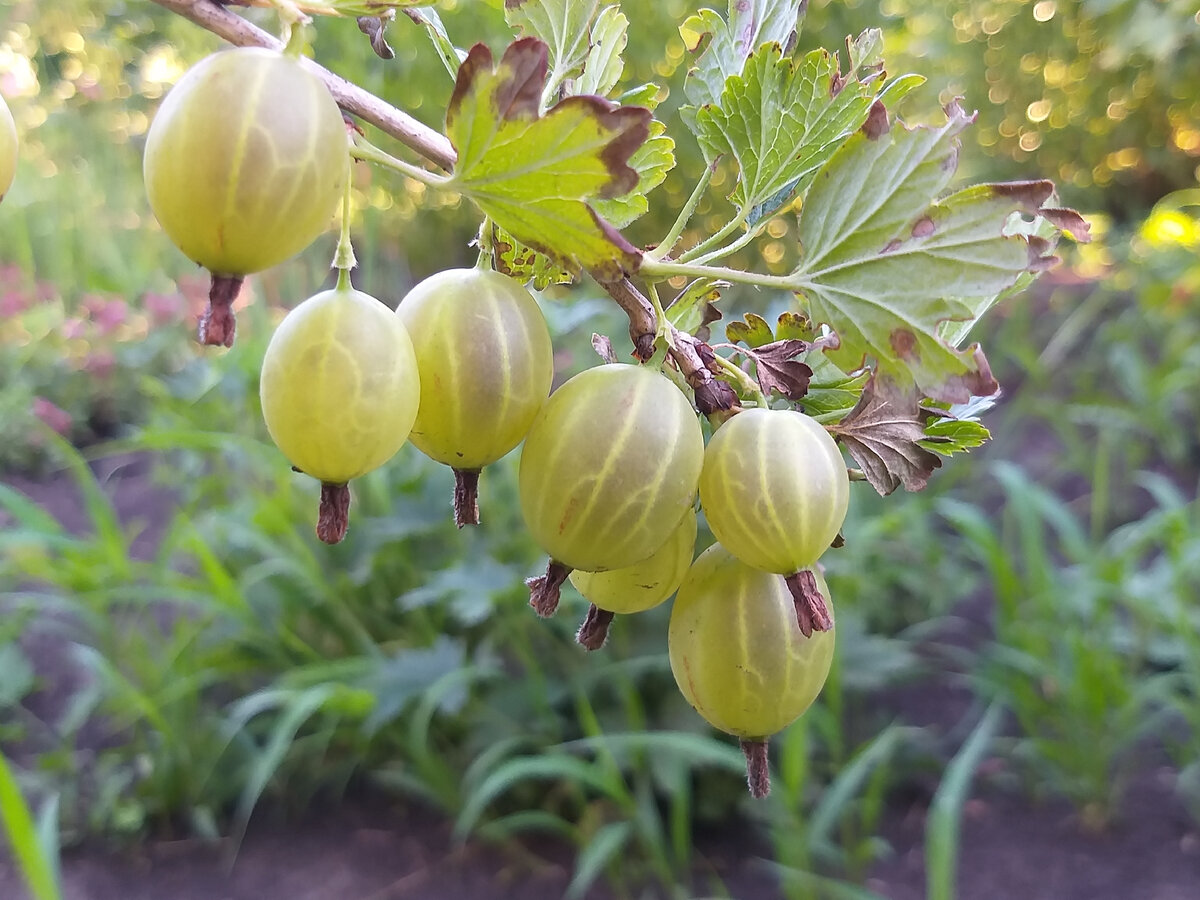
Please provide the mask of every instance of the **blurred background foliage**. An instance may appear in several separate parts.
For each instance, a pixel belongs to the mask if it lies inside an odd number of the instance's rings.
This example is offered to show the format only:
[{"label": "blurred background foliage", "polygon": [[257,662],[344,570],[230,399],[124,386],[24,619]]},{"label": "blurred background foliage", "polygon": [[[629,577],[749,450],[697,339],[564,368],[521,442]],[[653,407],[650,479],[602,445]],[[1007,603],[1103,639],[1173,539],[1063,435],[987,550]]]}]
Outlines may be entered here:
[{"label": "blurred background foliage", "polygon": [[[0,84],[24,140],[16,183],[0,209],[0,512],[0,745],[65,838],[240,834],[261,799],[292,812],[367,790],[442,810],[458,831],[504,842],[537,832],[576,848],[573,897],[603,875],[630,896],[646,883],[722,890],[696,836],[735,817],[755,823],[756,845],[792,896],[818,896],[836,880],[860,880],[889,849],[880,835],[888,798],[932,795],[949,760],[961,769],[986,747],[990,789],[1067,799],[1089,829],[1120,819],[1124,789],[1148,765],[1167,765],[1179,799],[1200,820],[1200,504],[1200,9],[1186,0],[813,1],[800,43],[833,48],[868,25],[885,28],[890,72],[917,71],[931,80],[902,110],[918,121],[958,94],[980,115],[961,156],[964,173],[978,179],[1055,178],[1063,200],[1089,215],[1096,241],[1064,248],[1065,264],[994,314],[980,333],[1006,394],[985,418],[996,440],[937,475],[925,493],[880,499],[859,486],[847,524],[848,548],[827,558],[839,620],[838,666],[819,704],[774,744],[776,789],[767,803],[747,802],[738,748],[708,731],[675,692],[665,657],[665,608],[616,624],[609,647],[586,658],[572,642],[578,595],[549,623],[534,622],[520,583],[540,562],[518,519],[513,457],[489,469],[483,485],[484,527],[460,534],[448,523],[449,475],[410,449],[357,485],[351,539],[328,549],[312,536],[315,487],[289,471],[266,437],[257,405],[257,367],[273,324],[325,281],[334,237],[247,284],[236,351],[203,352],[190,338],[207,285],[157,229],[141,191],[141,144],[158,99],[190,63],[218,46],[218,40],[150,3],[16,0],[0,8]],[[356,166],[358,283],[391,304],[431,271],[471,262],[474,216],[460,199]],[[389,30],[398,59],[377,60],[352,21],[321,21],[314,55],[340,73],[438,127],[452,84],[418,29],[402,17]],[[658,81],[670,91],[659,115],[670,123],[687,63],[676,27],[696,5],[671,0],[634,7],[626,83]],[[591,364],[590,333],[624,334],[619,315],[588,285],[544,298],[563,376]],[[677,131],[679,164],[630,235],[649,244],[665,231],[702,165],[693,141]],[[438,4],[457,43],[506,40],[499,1]],[[790,221],[778,221],[748,263],[778,270],[794,252]],[[729,309],[777,312],[784,299],[750,291],[728,297]],[[931,816],[930,847],[947,847],[956,819]],[[724,224],[721,192],[700,208],[699,227]],[[962,809],[967,781],[937,792],[939,808]],[[65,525],[29,498],[49,496],[66,505]],[[148,482],[151,499],[130,509],[121,496]]]}]

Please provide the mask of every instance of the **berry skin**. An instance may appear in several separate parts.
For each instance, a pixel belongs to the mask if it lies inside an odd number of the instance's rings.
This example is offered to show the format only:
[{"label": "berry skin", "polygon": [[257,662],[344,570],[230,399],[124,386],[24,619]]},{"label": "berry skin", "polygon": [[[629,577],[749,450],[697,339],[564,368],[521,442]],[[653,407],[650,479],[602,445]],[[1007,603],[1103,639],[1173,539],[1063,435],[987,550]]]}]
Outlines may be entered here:
[{"label": "berry skin", "polygon": [[520,463],[519,496],[526,524],[536,541],[561,566],[593,572],[622,568],[644,560],[660,548],[692,506],[703,457],[703,438],[696,415],[681,391],[658,371],[634,365],[610,364],[586,370],[563,384],[548,400],[527,435]]},{"label": "berry skin", "polygon": [[[750,741],[760,741],[788,726],[809,708],[825,683],[832,661],[835,641],[833,631],[818,631],[806,638],[799,629],[792,596],[782,577],[750,567],[717,543],[700,555],[688,571],[676,596],[669,625],[668,646],[671,669],[680,691],[697,712],[717,729]],[[827,589],[818,574],[817,582],[827,599]]]},{"label": "berry skin", "polygon": [[343,191],[348,165],[348,141],[341,114],[324,84],[283,53],[259,48],[236,48],[213,54],[190,69],[168,94],[154,118],[146,140],[144,174],[149,203],[167,235],[192,260],[219,276],[242,276],[269,268],[306,248],[327,227]]},{"label": "berry skin", "polygon": [[849,477],[839,448],[823,427],[810,417],[796,411],[748,409],[732,417],[715,432],[707,447],[698,491],[708,524],[719,543],[745,563],[768,572],[789,575],[812,565],[831,544],[845,520],[849,497]]},{"label": "berry skin", "polygon": [[584,598],[599,608],[613,613],[630,614],[645,611],[661,604],[676,591],[692,562],[697,532],[697,518],[694,510],[689,510],[664,544],[647,559],[628,567],[597,573],[574,570],[568,578]]},{"label": "berry skin", "polygon": [[4,99],[0,95],[0,201],[10,188],[14,178],[19,149],[19,142],[14,119]]},{"label": "berry skin", "polygon": [[520,443],[546,400],[553,380],[553,350],[547,325],[534,297],[515,280],[496,272],[477,268],[445,270],[422,281],[402,300],[396,311],[412,338],[421,379],[421,403],[410,440],[421,452],[438,462],[451,466],[456,471],[456,521],[461,525],[479,523],[474,491],[479,470],[503,457]]},{"label": "berry skin", "polygon": [[409,435],[417,413],[420,389],[414,350],[404,326],[391,310],[367,294],[346,287],[321,292],[300,304],[287,315],[271,339],[263,363],[260,391],[264,418],[273,440],[294,466],[309,475],[331,485],[343,484],[380,466],[397,452]]}]

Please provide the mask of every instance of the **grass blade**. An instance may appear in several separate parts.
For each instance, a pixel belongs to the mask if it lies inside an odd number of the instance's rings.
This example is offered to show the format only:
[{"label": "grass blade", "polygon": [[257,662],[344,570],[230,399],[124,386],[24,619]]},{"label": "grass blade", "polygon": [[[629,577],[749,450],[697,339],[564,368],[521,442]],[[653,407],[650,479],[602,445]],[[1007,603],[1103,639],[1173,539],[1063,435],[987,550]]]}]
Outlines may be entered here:
[{"label": "grass blade", "polygon": [[950,763],[931,804],[926,833],[927,900],[952,900],[955,896],[959,833],[962,812],[969,795],[971,781],[976,770],[997,732],[1003,716],[1003,707],[998,703],[993,703]]},{"label": "grass blade", "polygon": [[0,753],[0,815],[18,866],[34,900],[62,900],[57,874],[57,866],[50,857],[49,848],[41,839],[28,805],[21,793],[15,777],[4,755]]},{"label": "grass blade", "polygon": [[626,821],[609,824],[599,829],[591,838],[588,844],[577,856],[574,876],[564,896],[564,900],[575,900],[586,896],[589,889],[616,855],[625,845],[632,834],[632,825]]}]

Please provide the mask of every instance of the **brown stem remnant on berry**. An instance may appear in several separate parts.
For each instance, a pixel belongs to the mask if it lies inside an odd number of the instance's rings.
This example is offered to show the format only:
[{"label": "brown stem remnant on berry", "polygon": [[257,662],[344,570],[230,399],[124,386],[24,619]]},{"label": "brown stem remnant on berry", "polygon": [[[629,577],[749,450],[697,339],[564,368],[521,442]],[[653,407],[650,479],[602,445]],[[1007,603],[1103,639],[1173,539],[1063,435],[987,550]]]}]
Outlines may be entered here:
[{"label": "brown stem remnant on berry", "polygon": [[559,603],[561,587],[573,569],[556,561],[550,560],[545,574],[539,577],[527,579],[525,583],[531,589],[530,605],[540,617],[546,618],[554,614]]},{"label": "brown stem remnant on berry", "polygon": [[480,521],[478,501],[478,486],[480,470],[474,470],[454,469],[455,483],[453,498],[454,516],[456,525],[460,529],[466,525],[478,525]]},{"label": "brown stem remnant on berry", "polygon": [[768,742],[764,739],[757,740],[741,739],[740,745],[746,760],[748,785],[751,795],[757,799],[765,798],[770,793],[770,783],[768,759]]},{"label": "brown stem remnant on berry", "polygon": [[615,614],[610,611],[601,609],[592,603],[577,633],[577,642],[590,652],[600,649],[608,639],[609,630]]},{"label": "brown stem remnant on berry", "polygon": [[236,322],[232,307],[243,282],[243,277],[213,274],[209,294],[209,304],[199,323],[198,330],[198,341],[205,345],[231,347],[235,340]]},{"label": "brown stem remnant on berry", "polygon": [[833,628],[833,619],[824,598],[819,589],[814,572],[810,569],[804,569],[786,577],[785,581],[793,598],[799,629],[805,637],[811,637],[813,631],[827,631]]},{"label": "brown stem remnant on berry", "polygon": [[316,533],[320,540],[328,544],[335,544],[343,540],[348,528],[348,517],[350,502],[350,492],[347,484],[334,484],[322,482],[319,511]]}]

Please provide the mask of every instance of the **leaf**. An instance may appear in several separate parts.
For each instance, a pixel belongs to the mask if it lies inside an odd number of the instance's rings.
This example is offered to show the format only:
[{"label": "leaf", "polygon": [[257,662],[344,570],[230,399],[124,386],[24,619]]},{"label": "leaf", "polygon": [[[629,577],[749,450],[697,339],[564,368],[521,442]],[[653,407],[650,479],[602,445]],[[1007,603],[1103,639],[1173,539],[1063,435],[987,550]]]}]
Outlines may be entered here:
[{"label": "leaf", "polygon": [[59,900],[62,896],[55,859],[49,853],[45,841],[41,839],[30,808],[23,796],[18,782],[5,757],[0,753],[0,820],[8,837],[14,859],[33,900]]},{"label": "leaf", "polygon": [[1004,708],[995,701],[987,710],[966,741],[951,761],[931,803],[926,827],[925,858],[929,881],[928,900],[952,900],[956,895],[955,889],[962,814],[970,793],[971,781],[1004,722]]},{"label": "leaf", "polygon": [[633,825],[629,822],[614,822],[600,828],[591,837],[576,859],[574,875],[564,895],[564,900],[573,900],[587,896],[589,890],[605,869],[623,849],[633,835]]},{"label": "leaf", "polygon": [[357,20],[358,29],[368,37],[372,48],[377,56],[385,60],[394,59],[395,55],[394,51],[387,41],[385,31],[386,25],[389,20],[376,16],[360,16]]},{"label": "leaf", "polygon": [[582,73],[573,86],[573,94],[592,94],[607,97],[619,82],[624,70],[623,54],[628,42],[628,19],[617,6],[610,6],[601,11],[592,27],[590,39],[591,44]]},{"label": "leaf", "polygon": [[449,186],[470,197],[482,211],[518,240],[573,272],[585,267],[603,280],[617,280],[636,270],[640,252],[592,210],[588,201],[619,196],[635,188],[640,176],[627,162],[649,135],[650,111],[632,107],[617,107],[596,97],[568,97],[541,116],[538,99],[546,78],[547,46],[536,39],[522,39],[511,44],[497,66],[486,44],[473,47],[461,67],[447,113],[446,131],[459,157]]},{"label": "leaf", "polygon": [[485,235],[487,249],[491,254],[494,269],[522,283],[532,283],[535,289],[540,291],[553,284],[569,284],[575,280],[575,275],[545,255],[528,247],[492,221]]},{"label": "leaf", "polygon": [[715,305],[720,299],[722,289],[729,287],[730,282],[708,279],[696,279],[688,285],[666,306],[665,311],[668,319],[679,331],[698,336],[702,330],[707,330],[708,325],[720,319],[722,314]]},{"label": "leaf", "polygon": [[776,340],[770,326],[765,319],[755,313],[746,313],[741,322],[731,322],[726,327],[727,340],[731,343],[742,343],[752,349],[765,345]]},{"label": "leaf", "polygon": [[846,375],[824,357],[824,353],[811,353],[807,361],[814,371],[809,383],[809,388],[802,405],[804,412],[822,424],[832,424],[843,420],[857,404],[870,377],[870,372],[861,372],[854,375]]},{"label": "leaf", "polygon": [[[395,721],[408,704],[419,697],[442,678],[464,668],[464,651],[459,642],[443,635],[438,637],[429,648],[405,648],[380,664],[360,685],[374,696],[375,702],[363,727],[365,733],[374,734]],[[446,701],[452,704],[458,701],[451,695]]]},{"label": "leaf", "polygon": [[796,339],[789,339],[769,343],[749,352],[755,363],[757,379],[764,393],[768,396],[774,391],[793,401],[801,399],[807,393],[813,370],[795,357],[808,351],[809,343]]},{"label": "leaf", "polygon": [[[505,0],[505,18],[509,25],[527,37],[536,38],[548,46],[551,75],[551,86],[560,84],[566,78],[578,73],[589,55],[589,40],[590,26],[598,8],[599,0]],[[550,98],[545,98],[543,102],[547,106]]]},{"label": "leaf", "polygon": [[436,9],[429,7],[404,10],[406,15],[416,23],[424,27],[435,50],[452,79],[456,78],[460,66],[466,57],[466,52],[456,47],[450,39],[447,31]]},{"label": "leaf", "polygon": [[[695,130],[707,162],[728,155],[738,162],[739,175],[731,197],[750,226],[770,215],[806,189],[816,172],[848,137],[862,126],[872,105],[883,64],[877,56],[867,56],[845,76],[840,75],[838,57],[819,49],[796,61],[784,56],[780,44],[766,44],[749,56],[743,73],[729,76],[718,102],[695,111]],[[861,42],[878,32],[864,32]]]},{"label": "leaf", "polygon": [[978,421],[970,419],[960,419],[949,416],[939,418],[934,417],[925,425],[925,438],[919,442],[921,447],[947,457],[979,447],[990,439],[990,431]]},{"label": "leaf", "polygon": [[680,25],[680,33],[688,50],[700,53],[694,66],[688,71],[684,86],[686,99],[695,108],[719,103],[728,77],[742,73],[747,58],[764,43],[776,43],[789,50],[794,42],[807,0],[730,0],[728,22],[713,10],[703,9]]},{"label": "leaf", "polygon": [[649,211],[648,194],[663,183],[668,173],[675,165],[674,140],[665,134],[666,127],[660,120],[650,120],[648,139],[630,156],[629,165],[638,173],[638,181],[633,190],[622,196],[594,201],[591,206],[604,219],[617,228],[623,228]]},{"label": "leaf", "polygon": [[918,491],[925,487],[933,471],[941,466],[941,457],[924,448],[925,430],[924,411],[916,404],[879,390],[876,381],[867,385],[854,409],[840,423],[830,427],[861,467],[867,479],[880,495],[888,495],[902,484],[909,491]]},{"label": "leaf", "polygon": [[812,320],[832,327],[842,341],[839,349],[827,351],[835,364],[846,373],[861,368],[870,357],[877,362],[879,388],[917,400],[922,394],[946,402],[964,402],[972,396],[989,396],[999,389],[977,344],[956,350],[938,333],[943,321],[974,321],[995,297],[1027,273],[1053,265],[1052,241],[1005,227],[1018,209],[1037,214],[1053,192],[1050,182],[974,186],[934,202],[956,170],[959,133],[974,120],[953,103],[940,127],[887,128],[886,117],[874,114],[862,131],[851,137],[818,174],[800,213],[798,231],[804,255],[788,285],[801,295]]}]

